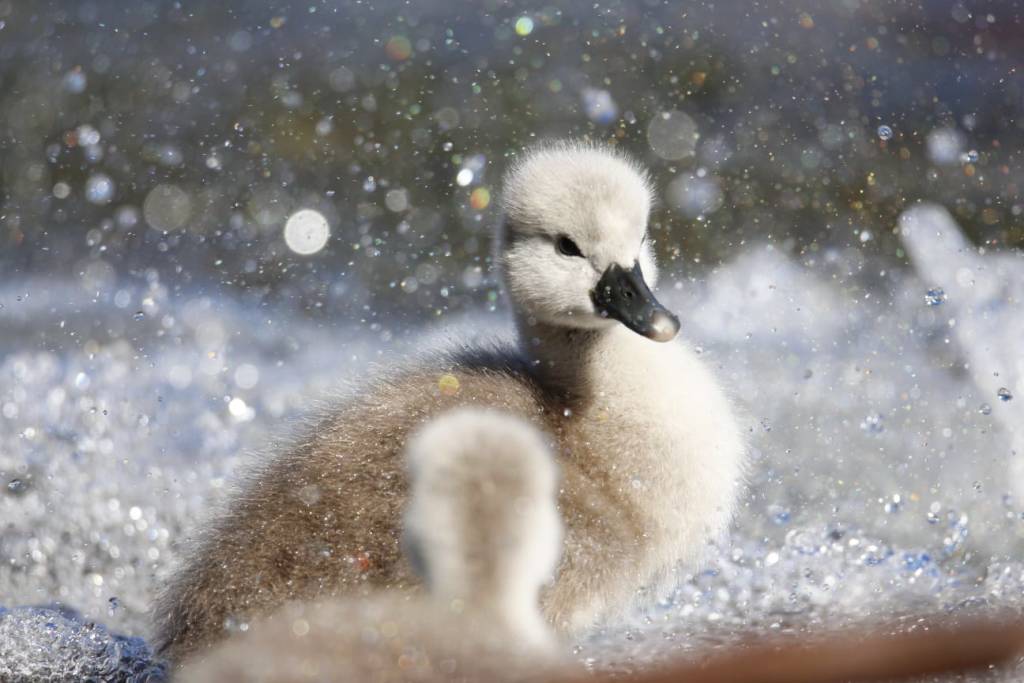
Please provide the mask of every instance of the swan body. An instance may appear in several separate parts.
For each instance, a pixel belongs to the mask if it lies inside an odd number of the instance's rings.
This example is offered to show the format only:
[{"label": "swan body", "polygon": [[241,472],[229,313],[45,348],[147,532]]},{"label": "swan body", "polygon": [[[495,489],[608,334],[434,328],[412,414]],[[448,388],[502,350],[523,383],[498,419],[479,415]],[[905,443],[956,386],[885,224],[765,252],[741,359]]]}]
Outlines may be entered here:
[{"label": "swan body", "polygon": [[415,436],[408,450],[412,491],[406,515],[406,546],[419,564],[429,588],[426,595],[412,596],[405,592],[379,591],[367,597],[293,603],[251,624],[247,632],[233,636],[205,656],[200,655],[180,673],[180,679],[193,683],[250,682],[278,683],[364,681],[380,683],[403,681],[528,681],[569,671],[556,655],[554,636],[538,610],[538,590],[552,575],[561,547],[561,524],[555,504],[556,466],[547,444],[538,431],[518,418],[474,409],[460,409],[436,418]]},{"label": "swan body", "polygon": [[408,486],[400,454],[410,432],[437,415],[460,405],[490,408],[522,417],[551,437],[563,476],[558,501],[566,533],[555,581],[542,595],[542,611],[560,631],[576,632],[635,603],[639,590],[668,582],[679,565],[693,565],[731,520],[745,447],[730,402],[703,360],[685,343],[671,342],[679,323],[649,291],[657,275],[646,231],[651,192],[645,175],[626,157],[602,147],[563,143],[528,152],[506,175],[503,197],[506,218],[498,238],[497,257],[516,318],[518,339],[507,347],[460,349],[376,376],[323,418],[294,447],[252,471],[226,513],[212,521],[156,606],[160,651],[173,660],[222,638],[231,629],[290,600],[366,592],[378,586],[417,590],[418,580],[400,551],[401,512]]}]

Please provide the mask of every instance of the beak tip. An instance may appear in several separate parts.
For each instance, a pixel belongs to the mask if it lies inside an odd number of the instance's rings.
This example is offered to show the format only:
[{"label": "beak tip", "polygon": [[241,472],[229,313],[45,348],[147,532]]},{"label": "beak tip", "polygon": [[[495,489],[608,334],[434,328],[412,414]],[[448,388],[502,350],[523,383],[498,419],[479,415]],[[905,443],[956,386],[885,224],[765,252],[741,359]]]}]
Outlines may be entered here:
[{"label": "beak tip", "polygon": [[656,311],[652,316],[650,322],[650,338],[655,341],[662,342],[668,342],[673,340],[678,333],[680,326],[678,319],[674,316],[664,311]]},{"label": "beak tip", "polygon": [[627,269],[618,264],[612,264],[601,277],[591,294],[591,298],[599,317],[616,319],[637,334],[657,342],[669,342],[675,338],[680,328],[679,319],[662,306],[653,295],[644,280],[639,263],[634,263],[632,269]]}]

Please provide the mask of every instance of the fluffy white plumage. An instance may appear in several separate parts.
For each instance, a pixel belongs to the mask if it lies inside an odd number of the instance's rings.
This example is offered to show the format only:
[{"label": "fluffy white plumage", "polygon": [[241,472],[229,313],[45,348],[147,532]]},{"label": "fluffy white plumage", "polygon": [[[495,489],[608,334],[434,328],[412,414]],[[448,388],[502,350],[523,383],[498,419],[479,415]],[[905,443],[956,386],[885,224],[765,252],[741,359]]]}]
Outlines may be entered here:
[{"label": "fluffy white plumage", "polygon": [[[502,205],[505,213],[505,227],[497,243],[497,262],[501,264],[515,310],[543,322],[582,327],[606,327],[613,323],[596,315],[590,295],[602,274],[612,263],[628,267],[638,260],[646,280],[652,287],[657,282],[657,270],[649,242],[645,241],[648,215],[653,201],[653,190],[646,172],[627,156],[610,148],[575,142],[560,142],[535,148],[514,164],[505,177]],[[551,247],[551,241],[565,235],[585,249],[583,259],[567,259]]]},{"label": "fluffy white plumage", "polygon": [[[506,214],[498,257],[516,316],[522,347],[545,384],[573,397],[570,419],[563,510],[569,529],[565,564],[546,606],[555,623],[574,629],[584,628],[599,616],[628,607],[638,586],[664,581],[681,564],[691,567],[700,559],[708,543],[720,537],[731,518],[742,473],[745,446],[729,400],[714,375],[686,342],[658,343],[621,325],[597,306],[593,297],[611,266],[627,269],[638,262],[645,281],[653,286],[657,274],[647,228],[652,192],[648,176],[629,157],[605,147],[565,142],[532,150],[508,172],[503,198]],[[562,254],[557,241],[568,236],[578,248],[579,256]],[[579,523],[604,504],[604,520]],[[599,494],[590,488],[594,481],[602,484]]]},{"label": "fluffy white plumage", "polygon": [[538,609],[538,591],[551,579],[561,553],[562,525],[555,503],[557,476],[554,458],[546,438],[523,420],[496,412],[465,407],[446,414],[428,424],[413,437],[407,450],[414,487],[405,515],[405,536],[422,561],[425,578],[432,596],[446,607],[456,600],[468,609],[490,616],[530,642],[542,647],[553,642],[550,630]]}]

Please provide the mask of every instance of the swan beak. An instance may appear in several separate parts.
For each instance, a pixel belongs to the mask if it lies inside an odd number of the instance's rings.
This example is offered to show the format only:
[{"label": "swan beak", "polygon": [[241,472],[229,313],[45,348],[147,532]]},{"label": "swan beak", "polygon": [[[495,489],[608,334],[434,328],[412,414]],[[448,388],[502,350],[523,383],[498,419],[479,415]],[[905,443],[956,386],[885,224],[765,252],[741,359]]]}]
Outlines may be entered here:
[{"label": "swan beak", "polygon": [[620,321],[630,329],[641,335],[658,342],[668,342],[675,338],[680,326],[678,318],[658,302],[644,280],[639,263],[635,262],[632,268],[628,270],[617,264],[613,264],[604,272],[592,294],[592,299],[600,315]]}]

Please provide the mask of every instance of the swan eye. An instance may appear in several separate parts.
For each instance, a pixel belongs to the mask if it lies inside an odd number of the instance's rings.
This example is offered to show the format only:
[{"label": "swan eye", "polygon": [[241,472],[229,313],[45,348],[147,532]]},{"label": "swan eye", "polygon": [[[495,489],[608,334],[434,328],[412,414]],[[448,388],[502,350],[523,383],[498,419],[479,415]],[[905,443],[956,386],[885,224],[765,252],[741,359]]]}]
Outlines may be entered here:
[{"label": "swan eye", "polygon": [[568,237],[563,235],[558,238],[556,243],[556,247],[559,253],[567,256],[582,257],[583,255],[579,247],[573,240]]}]

